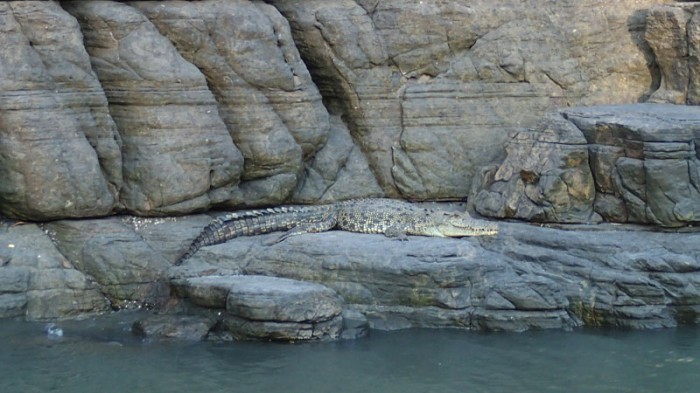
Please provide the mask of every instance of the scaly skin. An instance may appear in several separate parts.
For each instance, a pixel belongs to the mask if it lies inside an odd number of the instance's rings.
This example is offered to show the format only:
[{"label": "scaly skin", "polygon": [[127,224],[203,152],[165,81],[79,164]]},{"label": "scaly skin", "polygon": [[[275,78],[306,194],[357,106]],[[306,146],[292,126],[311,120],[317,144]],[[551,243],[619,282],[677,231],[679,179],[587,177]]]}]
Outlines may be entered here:
[{"label": "scaly skin", "polygon": [[307,233],[328,231],[334,228],[341,230],[364,233],[379,234],[404,239],[408,235],[416,235],[442,237],[456,237],[490,235],[497,235],[498,229],[496,225],[487,221],[474,219],[466,213],[449,212],[425,208],[403,201],[388,199],[356,199],[327,205],[309,206],[291,206],[231,213],[218,218],[205,228],[176,263],[180,265],[194,254],[199,248],[210,245],[219,244],[236,237],[257,235],[278,231],[287,231],[273,242],[279,242],[291,236]]}]

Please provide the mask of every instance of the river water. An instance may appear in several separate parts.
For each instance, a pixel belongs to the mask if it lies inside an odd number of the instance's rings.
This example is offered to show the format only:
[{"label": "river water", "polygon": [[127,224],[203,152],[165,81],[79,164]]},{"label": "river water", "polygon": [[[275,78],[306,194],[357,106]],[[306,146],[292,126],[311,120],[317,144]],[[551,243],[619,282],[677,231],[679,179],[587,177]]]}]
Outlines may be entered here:
[{"label": "river water", "polygon": [[50,337],[45,332],[45,324],[0,320],[0,392],[189,392],[283,392],[287,393],[404,392],[507,392],[511,393],[544,392],[700,392],[700,327],[649,331],[578,330],[573,332],[539,331],[520,333],[486,333],[452,330],[410,330],[391,332],[372,331],[369,338],[333,343],[290,344],[245,342],[200,342],[196,343],[145,341],[131,335],[129,318],[119,316],[59,323],[64,337]]}]

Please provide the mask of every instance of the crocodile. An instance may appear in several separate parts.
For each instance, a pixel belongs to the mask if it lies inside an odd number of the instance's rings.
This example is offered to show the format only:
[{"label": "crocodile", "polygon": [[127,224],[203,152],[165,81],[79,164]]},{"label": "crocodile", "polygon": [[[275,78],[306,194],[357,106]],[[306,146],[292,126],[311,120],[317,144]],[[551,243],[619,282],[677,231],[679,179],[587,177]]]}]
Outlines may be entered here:
[{"label": "crocodile", "polygon": [[371,234],[384,234],[385,236],[406,240],[407,235],[415,235],[439,237],[456,237],[490,235],[495,235],[498,231],[497,225],[491,222],[472,218],[467,212],[451,212],[422,207],[405,201],[381,198],[357,199],[322,205],[308,205],[286,206],[229,213],[214,219],[199,235],[175,264],[180,265],[198,251],[201,247],[223,243],[238,236],[251,236],[278,231],[287,231],[282,235],[265,243],[269,245],[283,241],[291,236],[328,231],[335,228],[340,230]]}]

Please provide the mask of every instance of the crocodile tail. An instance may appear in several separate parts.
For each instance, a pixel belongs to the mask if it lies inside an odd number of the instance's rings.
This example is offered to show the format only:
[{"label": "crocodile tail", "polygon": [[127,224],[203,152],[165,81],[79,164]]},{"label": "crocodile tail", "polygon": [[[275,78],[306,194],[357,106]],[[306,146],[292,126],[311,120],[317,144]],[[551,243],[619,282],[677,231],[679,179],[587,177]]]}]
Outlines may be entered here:
[{"label": "crocodile tail", "polygon": [[223,243],[231,239],[241,236],[250,236],[291,229],[300,223],[298,215],[303,212],[314,212],[319,209],[311,207],[307,208],[278,207],[272,208],[231,213],[214,219],[191,244],[185,253],[176,261],[175,265],[180,265],[198,251],[201,247]]},{"label": "crocodile tail", "polygon": [[206,227],[202,231],[197,238],[195,238],[187,250],[174,264],[178,266],[191,257],[203,246],[221,243],[227,241],[221,237],[224,222],[221,218],[216,218]]}]

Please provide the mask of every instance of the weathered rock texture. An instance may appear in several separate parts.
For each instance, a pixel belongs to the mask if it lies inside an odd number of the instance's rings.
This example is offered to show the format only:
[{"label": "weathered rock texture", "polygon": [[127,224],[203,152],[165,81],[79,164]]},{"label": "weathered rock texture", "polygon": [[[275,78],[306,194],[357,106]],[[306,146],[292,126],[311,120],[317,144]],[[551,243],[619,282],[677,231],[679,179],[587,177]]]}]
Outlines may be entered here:
[{"label": "weathered rock texture", "polygon": [[550,222],[585,222],[598,221],[602,218],[608,221],[652,224],[669,227],[676,227],[700,222],[700,108],[662,104],[635,104],[565,109],[545,117],[539,127],[515,133],[506,149],[507,157],[501,165],[484,168],[483,177],[473,202],[477,212],[488,216]]},{"label": "weathered rock texture", "polygon": [[57,221],[43,225],[51,236],[57,248],[76,268],[92,277],[100,286],[103,292],[111,302],[113,308],[129,308],[133,306],[148,306],[161,303],[169,296],[169,284],[162,279],[163,272],[169,267],[168,261],[160,255],[136,233],[128,221],[116,218],[98,220]]},{"label": "weathered rock texture", "polygon": [[700,120],[700,108],[683,106],[639,104],[613,107],[598,107],[564,110],[563,114],[582,131],[589,144],[591,171],[595,180],[596,192],[595,210],[609,221],[648,223],[672,227],[700,222]]},{"label": "weathered rock texture", "polygon": [[2,49],[0,53],[0,209],[4,214],[26,219],[47,219],[104,215],[116,208],[122,180],[122,162],[119,145],[120,139],[109,113],[104,92],[90,66],[90,60],[84,48],[78,24],[56,2],[1,2],[0,7],[0,22]]},{"label": "weathered rock texture", "polygon": [[124,210],[141,215],[162,215],[208,209],[215,205],[244,206],[279,203],[285,200],[312,202],[382,194],[363,156],[339,118],[331,122],[320,95],[296,49],[287,22],[272,6],[248,1],[216,1],[185,3],[139,2],[131,5],[107,1],[87,2],[5,2],[1,9],[6,50],[2,51],[0,154],[0,210],[7,216],[33,220],[109,215]]},{"label": "weathered rock texture", "polygon": [[[273,246],[263,246],[267,236],[240,238],[219,245],[203,248],[183,266],[169,267],[193,236],[209,221],[205,215],[179,219],[83,220],[80,227],[63,221],[51,225],[46,235],[34,225],[3,226],[0,278],[3,282],[0,303],[3,316],[27,315],[32,318],[53,318],[102,311],[109,305],[113,307],[154,303],[173,311],[189,310],[195,317],[190,327],[178,327],[182,316],[168,322],[144,321],[144,334],[205,337],[222,327],[223,319],[215,314],[222,311],[231,317],[225,330],[235,337],[296,338],[335,337],[354,323],[360,331],[365,316],[373,328],[448,327],[494,330],[522,330],[534,328],[569,328],[582,325],[645,328],[661,327],[700,322],[700,236],[697,232],[677,233],[656,232],[627,226],[584,226],[555,229],[520,223],[501,223],[501,232],[497,237],[453,239],[414,237],[403,243],[377,235],[354,234],[338,231],[294,237]],[[274,283],[267,286],[260,284],[264,279],[231,278],[240,274],[273,276],[318,283],[334,291],[318,288],[320,299],[304,307],[276,307],[297,298],[301,303],[313,298],[286,296],[254,318],[249,308],[269,301],[268,294],[284,288]],[[230,299],[232,288],[239,284],[248,289],[251,303],[242,307],[243,295]],[[172,283],[176,289],[167,301],[167,291],[157,291],[159,282]],[[246,330],[241,318],[260,322],[255,329]],[[280,316],[295,310],[298,321],[289,321]],[[101,227],[99,234],[85,235],[83,229]],[[223,287],[210,281],[225,281]]]},{"label": "weathered rock texture", "polygon": [[660,86],[650,97],[649,102],[665,102],[677,104],[700,104],[700,7],[696,4],[675,3],[652,7],[648,12],[645,38],[652,50],[661,75]]},{"label": "weathered rock texture", "polygon": [[122,155],[124,160],[122,200],[127,209],[141,214],[178,212],[184,210],[202,209],[226,200],[239,179],[243,161],[218,113],[217,105],[204,77],[196,67],[182,58],[170,41],[163,37],[146,17],[132,8],[120,3],[99,2],[71,2],[63,4],[80,22],[92,63],[110,103],[110,111],[122,137]]},{"label": "weathered rock texture", "polygon": [[[508,132],[517,126],[533,126],[546,111],[562,106],[640,101],[657,89],[660,75],[670,81],[664,62],[676,56],[657,49],[668,43],[665,26],[653,27],[654,15],[665,12],[663,6],[647,19],[646,10],[669,2],[664,0],[576,1],[541,2],[464,0],[450,2],[321,0],[287,1],[210,0],[198,2],[3,2],[0,15],[3,19],[0,108],[0,210],[7,216],[35,220],[102,216],[122,212],[140,215],[183,214],[217,207],[261,206],[286,202],[319,202],[363,196],[402,196],[411,199],[464,199],[480,167],[501,159]],[[645,36],[661,58],[655,64]],[[688,6],[672,9],[691,19]]]},{"label": "weathered rock texture", "polygon": [[331,340],[339,338],[343,325],[342,309],[343,303],[335,291],[323,285],[277,277],[234,275],[236,276],[220,276],[198,277],[176,281],[175,286],[182,296],[200,306],[226,311],[220,322],[219,330],[223,329],[235,339],[260,339],[289,341],[304,340]]},{"label": "weathered rock texture", "polygon": [[39,226],[32,224],[10,226],[10,222],[0,222],[0,317],[25,316],[29,320],[77,317],[87,314],[109,310],[109,302],[103,295],[99,286],[91,277],[75,267],[72,262],[57,250],[48,236]]},{"label": "weathered rock texture", "polygon": [[395,242],[378,236],[332,232],[290,239],[273,247],[259,247],[261,240],[241,238],[222,245],[204,248],[187,264],[174,270],[175,277],[236,273],[273,275],[322,283],[338,292],[352,310],[361,311],[375,328],[390,329],[413,327],[455,327],[494,330],[523,330],[531,328],[567,328],[583,325],[598,326],[651,327],[674,326],[680,321],[695,320],[699,298],[697,288],[700,278],[700,261],[692,243],[698,240],[698,234],[669,234],[607,230],[591,232],[539,228],[521,224],[504,224],[501,235],[493,239],[448,239],[414,238],[405,243]]},{"label": "weathered rock texture", "polygon": [[580,130],[558,113],[551,113],[546,115],[539,126],[533,129],[514,132],[506,148],[506,159],[498,166],[485,167],[482,172],[482,183],[477,186],[478,192],[471,202],[480,214],[502,218],[515,218],[536,221],[563,222],[589,222],[597,218],[593,213],[593,205],[595,198],[594,182],[589,165],[589,154],[586,140]]},{"label": "weathered rock texture", "polygon": [[[657,327],[698,321],[700,260],[697,234],[581,228],[570,231],[504,223],[501,236],[485,239],[413,239],[405,244],[376,236],[333,232],[294,238],[272,247],[261,247],[262,239],[241,239],[202,250],[186,266],[169,267],[211,218],[207,215],[145,220],[134,216],[177,215],[212,209],[387,195],[416,199],[462,199],[474,190],[470,203],[483,215],[553,222],[611,221],[677,227],[700,222],[699,114],[695,108],[657,105],[579,106],[650,101],[698,104],[698,6],[665,0],[459,1],[349,0],[210,0],[201,2],[15,1],[0,2],[0,212],[5,216],[25,220],[59,220],[42,226],[5,220],[0,223],[0,316],[59,318],[133,306],[155,305],[182,311],[191,305],[171,293],[171,285],[204,275],[267,275],[319,283],[338,293],[342,301],[323,300],[334,310],[309,330],[297,323],[284,327],[287,337],[351,337],[361,334],[367,317],[373,327],[390,329],[413,326],[519,330],[594,325]],[[265,321],[249,332],[250,315],[236,314],[224,321],[205,313],[176,318],[177,327],[156,319],[140,324],[143,335],[206,337],[225,324],[232,334],[272,338],[280,331]],[[121,212],[134,217],[94,219]]]},{"label": "weathered rock texture", "polygon": [[321,104],[321,98],[295,48],[286,22],[272,6],[246,1],[182,2],[163,7],[161,2],[132,2],[133,6],[139,8],[178,49],[182,56],[195,65],[207,76],[207,82],[217,98],[222,116],[236,145],[240,147],[245,161],[244,180],[251,180],[229,202],[234,205],[246,205],[252,202],[278,203],[289,197],[299,180],[305,159],[312,157],[327,139],[330,126],[327,112]]},{"label": "weathered rock texture", "polygon": [[651,56],[643,40],[644,10],[660,1],[560,1],[547,3],[522,1],[455,1],[438,3],[426,1],[378,1],[270,0],[290,21],[296,42],[331,112],[343,114],[386,193],[416,199],[460,198],[467,194],[474,174],[479,167],[500,157],[507,133],[513,126],[534,124],[543,113],[560,106],[603,103],[634,102],[648,95],[654,80],[649,64]]}]

